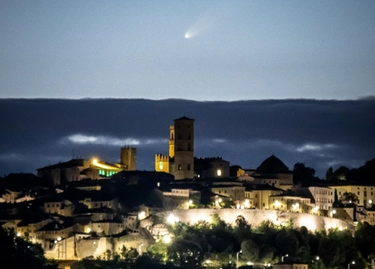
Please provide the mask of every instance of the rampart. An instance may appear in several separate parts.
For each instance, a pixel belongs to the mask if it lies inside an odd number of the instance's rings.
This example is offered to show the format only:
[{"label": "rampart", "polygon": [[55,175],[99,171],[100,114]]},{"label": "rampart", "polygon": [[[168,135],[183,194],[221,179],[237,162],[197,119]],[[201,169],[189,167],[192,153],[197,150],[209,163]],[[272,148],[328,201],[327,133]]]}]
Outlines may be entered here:
[{"label": "rampart", "polygon": [[297,213],[273,210],[245,209],[189,209],[185,210],[175,210],[171,212],[181,221],[193,224],[201,220],[210,221],[213,214],[217,214],[221,219],[234,226],[237,216],[242,215],[251,226],[256,227],[260,225],[264,220],[269,220],[278,225],[291,221],[294,227],[298,227],[305,226],[307,229],[312,231],[327,230],[331,228],[348,229],[353,232],[354,230],[354,223],[350,221],[345,221],[337,219],[302,213]]},{"label": "rampart", "polygon": [[45,258],[61,260],[78,260],[90,256],[96,257],[103,256],[107,250],[110,250],[112,254],[120,252],[124,245],[127,249],[134,248],[139,252],[146,251],[149,246],[155,242],[151,234],[145,229],[140,229],[140,233],[133,233],[119,237],[100,237],[96,238],[90,237],[80,239],[74,236],[69,237],[57,242],[51,250],[45,251]]}]

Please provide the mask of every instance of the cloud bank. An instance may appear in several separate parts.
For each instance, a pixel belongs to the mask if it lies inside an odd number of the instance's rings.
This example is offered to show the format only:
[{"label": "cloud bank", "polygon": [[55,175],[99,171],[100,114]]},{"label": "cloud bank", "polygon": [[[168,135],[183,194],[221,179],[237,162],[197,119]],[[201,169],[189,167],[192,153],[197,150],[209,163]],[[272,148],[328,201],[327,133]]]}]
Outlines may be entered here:
[{"label": "cloud bank", "polygon": [[202,102],[183,100],[99,99],[63,100],[57,99],[0,99],[0,175],[16,172],[35,172],[35,169],[61,161],[67,161],[74,157],[90,158],[96,156],[109,162],[119,162],[120,146],[132,146],[137,148],[137,167],[141,170],[154,170],[154,155],[158,153],[168,154],[169,125],[173,124],[173,119],[185,116],[195,119],[195,156],[200,157],[214,157],[221,156],[232,164],[240,165],[245,168],[256,168],[265,159],[273,154],[277,156],[292,170],[294,163],[301,162],[317,170],[317,176],[324,176],[326,170],[331,166],[337,167],[341,165],[356,167],[375,157],[375,99],[345,101],[289,100],[238,101],[234,102]]}]

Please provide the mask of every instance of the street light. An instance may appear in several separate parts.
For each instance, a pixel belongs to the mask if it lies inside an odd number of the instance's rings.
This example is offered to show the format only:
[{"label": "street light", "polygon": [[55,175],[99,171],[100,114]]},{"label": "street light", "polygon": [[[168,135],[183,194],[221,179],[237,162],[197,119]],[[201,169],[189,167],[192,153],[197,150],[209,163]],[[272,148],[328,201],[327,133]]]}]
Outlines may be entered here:
[{"label": "street light", "polygon": [[350,269],[350,265],[353,264],[354,266],[355,262],[356,261],[352,261],[352,262],[348,264],[347,268]]},{"label": "street light", "polygon": [[142,251],[143,243],[139,245],[139,255],[142,255]]},{"label": "street light", "polygon": [[236,268],[238,268],[239,254],[243,252],[242,251],[241,249],[240,251],[236,253]]},{"label": "street light", "polygon": [[288,257],[288,254],[285,255],[281,257],[281,262],[284,262],[284,257]]}]

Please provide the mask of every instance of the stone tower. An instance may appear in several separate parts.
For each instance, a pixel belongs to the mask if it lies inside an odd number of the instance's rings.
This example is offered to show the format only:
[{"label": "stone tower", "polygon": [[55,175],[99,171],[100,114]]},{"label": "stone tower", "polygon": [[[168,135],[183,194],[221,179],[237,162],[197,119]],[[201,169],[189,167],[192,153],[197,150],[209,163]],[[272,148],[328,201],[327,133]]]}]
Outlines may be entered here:
[{"label": "stone tower", "polygon": [[170,131],[169,150],[170,158],[173,158],[173,162],[174,166],[172,170],[175,177],[175,179],[179,179],[192,178],[194,177],[194,120],[186,117],[184,117],[174,120],[174,125],[170,127]]},{"label": "stone tower", "polygon": [[170,126],[169,147],[169,156],[164,156],[161,154],[157,154],[155,157],[155,170],[159,172],[165,172],[173,174],[176,180],[194,177],[194,120],[186,117],[182,117],[174,120],[174,124]]},{"label": "stone tower", "polygon": [[121,148],[120,158],[120,162],[121,164],[124,168],[124,170],[128,170],[132,171],[136,170],[136,148],[132,148],[126,146]]}]

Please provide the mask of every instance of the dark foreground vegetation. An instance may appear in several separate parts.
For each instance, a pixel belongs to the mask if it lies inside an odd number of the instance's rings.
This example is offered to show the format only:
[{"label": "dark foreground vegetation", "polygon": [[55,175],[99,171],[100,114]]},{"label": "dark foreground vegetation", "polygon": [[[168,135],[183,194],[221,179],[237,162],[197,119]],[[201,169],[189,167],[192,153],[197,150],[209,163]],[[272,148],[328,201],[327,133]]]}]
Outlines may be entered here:
[{"label": "dark foreground vegetation", "polygon": [[[109,250],[100,257],[88,257],[73,264],[71,269],[87,269],[92,268],[105,269],[172,268],[235,268],[238,259],[238,266],[260,268],[271,267],[275,263],[280,262],[283,256],[285,262],[305,263],[309,264],[309,268],[346,268],[349,263],[355,261],[350,268],[354,269],[370,268],[371,261],[375,258],[375,226],[371,226],[366,223],[359,223],[354,233],[348,230],[333,229],[328,231],[310,232],[304,227],[294,228],[291,222],[278,226],[269,221],[265,221],[258,227],[253,229],[242,216],[238,216],[234,227],[228,225],[215,214],[210,223],[202,221],[194,225],[178,222],[169,226],[172,237],[172,241],[159,240],[145,252],[140,255],[136,249],[124,247],[115,252]],[[33,244],[17,236],[11,231],[0,229],[0,259],[3,264],[12,264],[12,268],[57,269],[57,264],[46,260],[42,248],[37,244]]]},{"label": "dark foreground vegetation", "polygon": [[97,259],[87,258],[76,264],[72,269],[107,268],[129,269],[134,268],[200,268],[204,267],[217,268],[235,268],[238,256],[238,266],[260,268],[271,267],[275,263],[280,262],[283,255],[285,262],[305,263],[309,264],[309,268],[346,268],[349,263],[355,261],[350,268],[370,268],[371,261],[375,258],[375,227],[364,223],[359,223],[354,233],[348,230],[335,229],[313,233],[309,231],[305,227],[293,228],[291,221],[280,226],[276,226],[268,220],[253,230],[242,216],[238,216],[234,227],[228,225],[218,217],[214,215],[210,223],[202,221],[194,225],[178,222],[170,226],[170,231],[174,237],[170,243],[161,240],[154,244],[147,252],[140,257],[135,249],[128,250],[124,248],[117,253],[109,252]]}]

